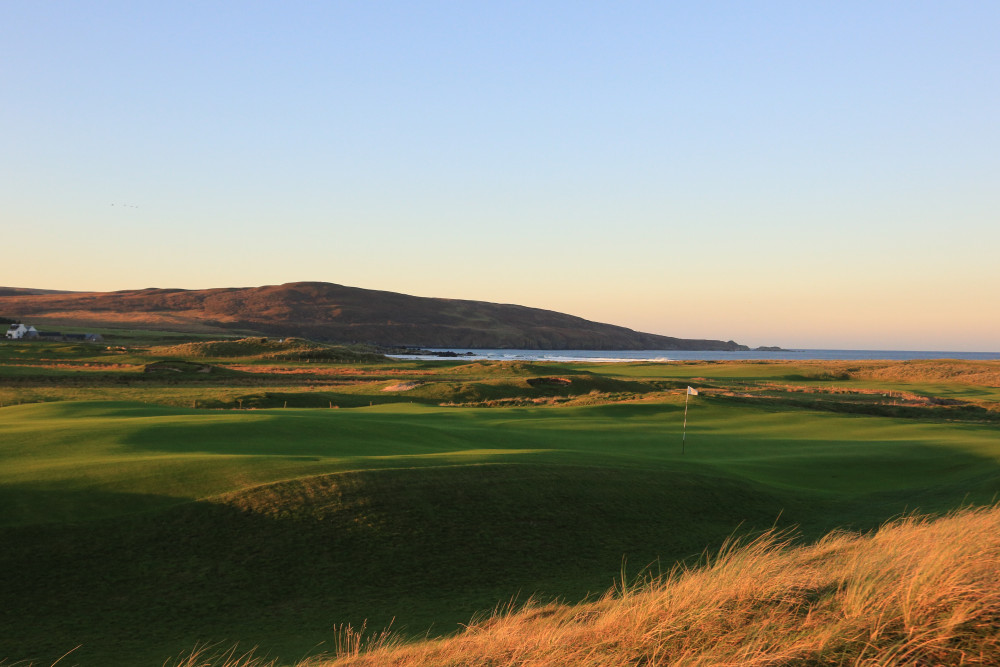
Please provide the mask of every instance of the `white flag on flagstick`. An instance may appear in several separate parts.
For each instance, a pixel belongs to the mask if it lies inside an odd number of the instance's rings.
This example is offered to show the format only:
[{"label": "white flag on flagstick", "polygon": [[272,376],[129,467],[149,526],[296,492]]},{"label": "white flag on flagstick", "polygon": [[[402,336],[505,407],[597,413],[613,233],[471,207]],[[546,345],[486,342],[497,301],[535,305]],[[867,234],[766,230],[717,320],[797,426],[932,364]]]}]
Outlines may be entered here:
[{"label": "white flag on flagstick", "polygon": [[697,390],[690,386],[688,386],[687,389],[687,395],[698,395],[699,392]]}]

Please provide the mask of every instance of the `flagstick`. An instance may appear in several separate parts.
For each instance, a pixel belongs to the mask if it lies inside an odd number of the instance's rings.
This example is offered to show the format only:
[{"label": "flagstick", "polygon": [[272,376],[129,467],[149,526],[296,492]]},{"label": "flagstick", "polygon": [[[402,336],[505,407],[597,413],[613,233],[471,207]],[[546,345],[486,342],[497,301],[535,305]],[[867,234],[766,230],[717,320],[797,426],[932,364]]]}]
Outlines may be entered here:
[{"label": "flagstick", "polygon": [[690,396],[690,391],[686,391],[685,410],[684,415],[682,437],[682,456],[685,452],[686,430],[686,423],[688,407],[688,404]]}]

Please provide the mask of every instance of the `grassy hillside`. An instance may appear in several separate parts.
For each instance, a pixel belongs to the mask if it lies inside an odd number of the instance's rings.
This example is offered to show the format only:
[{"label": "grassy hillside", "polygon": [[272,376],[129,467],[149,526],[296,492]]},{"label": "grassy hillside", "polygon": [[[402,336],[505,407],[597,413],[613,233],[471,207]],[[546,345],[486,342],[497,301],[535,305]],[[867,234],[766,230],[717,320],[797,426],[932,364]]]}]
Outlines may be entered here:
[{"label": "grassy hillside", "polygon": [[[492,667],[576,665],[582,667],[615,667],[626,664],[659,665],[992,665],[1000,663],[1000,509],[967,511],[932,522],[911,518],[888,525],[869,537],[835,532],[810,547],[791,547],[783,534],[773,532],[746,544],[729,544],[700,568],[684,569],[611,591],[598,601],[576,606],[533,604],[512,614],[497,613],[470,626],[456,638],[401,646],[390,634],[366,642],[350,632],[343,633],[337,658],[308,661],[309,667]],[[229,664],[236,667],[254,662],[240,659]]]},{"label": "grassy hillside", "polygon": [[271,286],[196,290],[162,289],[129,290],[107,293],[40,293],[34,290],[0,291],[0,314],[15,314],[33,321],[94,327],[121,326],[201,332],[254,332],[277,336],[300,336],[344,343],[444,347],[560,349],[674,349],[719,350],[748,349],[731,341],[682,339],[633,331],[624,327],[590,321],[570,315],[524,306],[465,300],[420,297],[318,282],[302,282]]}]

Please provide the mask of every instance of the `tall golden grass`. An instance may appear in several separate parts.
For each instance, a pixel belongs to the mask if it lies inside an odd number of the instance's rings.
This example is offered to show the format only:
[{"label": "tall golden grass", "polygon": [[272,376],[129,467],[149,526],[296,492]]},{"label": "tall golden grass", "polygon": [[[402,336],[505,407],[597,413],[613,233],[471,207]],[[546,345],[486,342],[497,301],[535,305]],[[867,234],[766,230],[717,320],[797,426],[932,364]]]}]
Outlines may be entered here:
[{"label": "tall golden grass", "polygon": [[1000,387],[1000,363],[992,360],[912,360],[906,361],[858,362],[837,362],[836,365],[843,369],[851,379],[863,379],[890,382],[919,382],[956,383],[996,387]]},{"label": "tall golden grass", "polygon": [[[610,591],[599,600],[574,606],[530,604],[517,610],[503,610],[472,624],[455,637],[406,643],[385,633],[368,641],[349,629],[341,629],[336,654],[299,663],[299,667],[373,667],[460,666],[481,667],[578,665],[584,667],[638,665],[733,666],[796,665],[852,665],[868,667],[895,665],[1000,665],[1000,508],[968,509],[934,520],[914,516],[897,520],[868,536],[836,532],[812,545],[794,546],[787,533],[771,532],[752,540],[733,540],[697,567],[684,568]],[[248,667],[256,663],[228,662],[229,667]]]}]

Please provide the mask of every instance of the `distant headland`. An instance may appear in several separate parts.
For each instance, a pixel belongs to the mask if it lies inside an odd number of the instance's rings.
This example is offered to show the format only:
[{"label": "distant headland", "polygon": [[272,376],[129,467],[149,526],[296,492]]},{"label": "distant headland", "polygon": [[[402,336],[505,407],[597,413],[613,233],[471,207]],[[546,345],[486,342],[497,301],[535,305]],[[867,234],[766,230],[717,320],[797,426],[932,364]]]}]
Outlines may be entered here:
[{"label": "distant headland", "polygon": [[155,288],[109,292],[75,292],[0,287],[0,316],[56,324],[140,328],[221,334],[232,333],[306,337],[322,341],[431,348],[486,348],[632,350],[636,349],[745,351],[750,349],[731,340],[689,339],[639,332],[620,326],[595,322],[558,312],[516,305],[467,300],[420,297],[319,282],[299,282],[273,286],[192,290]]}]

